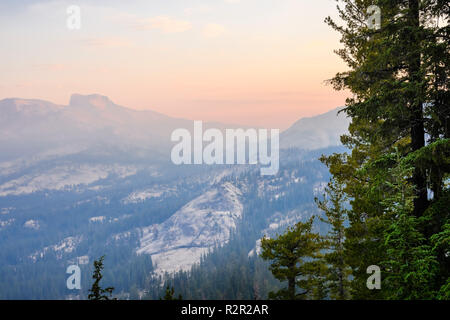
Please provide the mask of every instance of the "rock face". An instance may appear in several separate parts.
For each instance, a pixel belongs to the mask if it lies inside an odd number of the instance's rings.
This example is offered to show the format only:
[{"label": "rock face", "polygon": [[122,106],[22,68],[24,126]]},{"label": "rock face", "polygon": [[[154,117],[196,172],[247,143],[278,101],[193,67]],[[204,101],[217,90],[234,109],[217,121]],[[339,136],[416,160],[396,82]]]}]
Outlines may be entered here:
[{"label": "rock face", "polygon": [[137,250],[137,254],[151,254],[153,262],[156,266],[156,272],[161,274],[165,272],[175,272],[181,270],[188,270],[191,266],[199,261],[201,256],[218,245],[222,245],[228,241],[239,220],[242,216],[243,208],[240,198],[242,194],[240,190],[231,183],[226,182],[211,189],[188,203],[174,214],[167,220],[161,224],[155,225],[142,229],[141,245]]}]

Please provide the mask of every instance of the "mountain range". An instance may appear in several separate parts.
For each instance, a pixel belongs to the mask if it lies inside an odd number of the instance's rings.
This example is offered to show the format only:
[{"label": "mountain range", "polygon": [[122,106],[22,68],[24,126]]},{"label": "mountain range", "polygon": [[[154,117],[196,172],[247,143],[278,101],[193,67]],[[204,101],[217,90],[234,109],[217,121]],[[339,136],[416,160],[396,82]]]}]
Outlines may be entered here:
[{"label": "mountain range", "polygon": [[[258,239],[265,234],[275,234],[296,221],[304,219],[317,212],[313,199],[322,192],[328,178],[328,170],[316,159],[323,153],[342,151],[338,137],[346,131],[349,121],[336,109],[315,117],[300,119],[280,135],[280,169],[276,176],[261,177],[256,167],[251,165],[177,166],[170,162],[171,132],[178,128],[192,128],[194,121],[170,117],[153,111],[138,111],[117,105],[105,96],[73,94],[67,107],[44,101],[12,98],[0,100],[0,230],[0,298],[57,298],[84,297],[86,292],[74,293],[65,288],[65,268],[74,262],[87,268],[94,258],[106,254],[111,266],[111,274],[107,277],[123,295],[129,295],[131,285],[148,294],[150,279],[160,279],[181,271],[187,272],[213,251],[220,250],[236,237],[244,236],[241,245],[251,255],[258,251]],[[234,125],[204,122],[204,128],[239,128]],[[87,287],[88,277],[84,277],[83,288]]]}]

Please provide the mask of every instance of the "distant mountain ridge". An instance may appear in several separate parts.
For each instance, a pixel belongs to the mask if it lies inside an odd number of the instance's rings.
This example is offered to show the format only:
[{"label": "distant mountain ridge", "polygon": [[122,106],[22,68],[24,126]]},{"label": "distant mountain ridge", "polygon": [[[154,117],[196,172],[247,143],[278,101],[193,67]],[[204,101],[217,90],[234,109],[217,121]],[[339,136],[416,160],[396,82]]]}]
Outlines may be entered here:
[{"label": "distant mountain ridge", "polygon": [[311,150],[340,145],[340,136],[347,132],[350,119],[345,116],[345,112],[337,113],[343,108],[341,107],[313,117],[303,118],[297,121],[290,127],[281,134],[280,142],[281,148],[299,148]]},{"label": "distant mountain ridge", "polygon": [[[144,168],[153,175],[164,175],[173,170],[170,155],[170,151],[174,143],[170,141],[171,133],[178,128],[192,129],[194,121],[174,118],[152,111],[139,111],[116,105],[108,97],[96,94],[92,95],[73,94],[67,107],[40,100],[24,99],[8,99],[0,100],[0,176],[0,196],[30,194],[45,190],[62,190],[96,182],[115,175],[124,176],[131,175]],[[280,135],[280,145],[282,149],[298,148],[306,151],[340,145],[339,136],[346,132],[349,120],[342,114],[337,116],[338,108],[321,115],[299,120]],[[217,123],[204,123],[204,128],[213,127],[223,130],[234,126]],[[181,166],[177,168],[184,171],[199,169],[194,166]]]},{"label": "distant mountain ridge", "polygon": [[[85,95],[73,94],[68,105],[64,106],[41,100],[13,98],[0,100],[0,145],[3,151],[3,157],[12,152],[11,158],[17,155],[47,151],[50,149],[59,148],[68,144],[88,147],[94,145],[128,145],[150,149],[157,153],[167,154],[172,144],[170,138],[172,131],[178,128],[186,128],[190,130],[193,124],[191,120],[175,118],[150,110],[136,110],[117,105],[107,97],[97,94]],[[343,113],[337,116],[338,108],[320,115],[307,118],[301,118],[280,135],[280,148],[286,148],[317,149],[325,147],[339,145],[339,138],[347,129],[349,121]],[[243,127],[234,125],[215,122],[204,122],[204,129],[212,127],[220,129]]]}]

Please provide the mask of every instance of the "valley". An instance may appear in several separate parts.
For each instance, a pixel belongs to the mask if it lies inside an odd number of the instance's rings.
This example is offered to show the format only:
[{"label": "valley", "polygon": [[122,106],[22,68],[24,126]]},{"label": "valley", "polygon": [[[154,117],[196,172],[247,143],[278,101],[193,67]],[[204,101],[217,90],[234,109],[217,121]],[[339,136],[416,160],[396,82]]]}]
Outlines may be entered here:
[{"label": "valley", "polygon": [[[321,192],[329,176],[326,168],[317,159],[322,154],[342,150],[333,136],[341,135],[341,122],[334,133],[328,126],[322,135],[327,137],[315,149],[310,145],[303,148],[286,143],[283,136],[290,141],[299,128],[291,128],[281,134],[280,144],[288,147],[280,149],[280,169],[275,176],[261,176],[259,165],[245,165],[177,166],[170,162],[170,145],[160,138],[147,145],[146,140],[157,136],[169,139],[168,129],[186,121],[144,111],[148,125],[140,127],[139,112],[115,105],[105,97],[74,95],[68,108],[34,101],[0,101],[0,116],[2,136],[26,121],[30,114],[47,116],[23,128],[20,145],[15,146],[12,140],[0,139],[2,150],[17,150],[2,153],[0,165],[0,298],[76,299],[86,297],[92,261],[105,254],[107,267],[105,281],[115,286],[121,297],[158,298],[164,281],[177,281],[208,268],[206,277],[234,271],[222,269],[221,259],[235,260],[236,268],[262,264],[258,257],[258,239],[265,235],[274,235],[297,221],[305,220],[318,211],[312,199]],[[68,290],[65,286],[65,270],[71,262],[80,265],[82,272],[81,290]],[[65,120],[65,128],[53,127],[47,122],[53,117]],[[254,284],[261,287],[267,286],[253,269]],[[62,134],[52,137],[51,130],[62,130]],[[248,290],[243,297],[252,298],[252,290]],[[33,145],[33,156],[29,155],[28,145]],[[83,134],[90,128],[89,139]],[[241,258],[232,258],[238,251]],[[315,123],[316,131],[321,126]]]}]

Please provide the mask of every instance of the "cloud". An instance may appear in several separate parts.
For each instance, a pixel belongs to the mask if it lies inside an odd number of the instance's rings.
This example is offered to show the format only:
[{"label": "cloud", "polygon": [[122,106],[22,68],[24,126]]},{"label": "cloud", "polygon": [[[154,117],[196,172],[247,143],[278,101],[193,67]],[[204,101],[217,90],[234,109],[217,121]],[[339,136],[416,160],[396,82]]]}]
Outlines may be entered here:
[{"label": "cloud", "polygon": [[225,33],[226,30],[225,27],[219,24],[210,23],[210,24],[205,25],[202,32],[205,37],[210,38],[215,38],[220,36]]},{"label": "cloud", "polygon": [[145,30],[158,29],[164,33],[179,33],[184,32],[192,28],[192,24],[188,21],[182,20],[177,19],[166,16],[159,16],[151,18],[144,19],[139,22],[136,29]]}]

